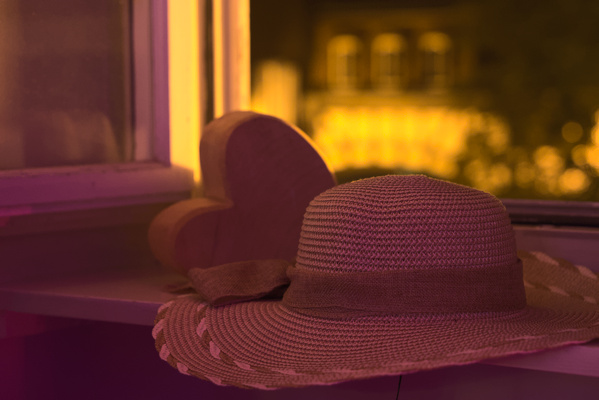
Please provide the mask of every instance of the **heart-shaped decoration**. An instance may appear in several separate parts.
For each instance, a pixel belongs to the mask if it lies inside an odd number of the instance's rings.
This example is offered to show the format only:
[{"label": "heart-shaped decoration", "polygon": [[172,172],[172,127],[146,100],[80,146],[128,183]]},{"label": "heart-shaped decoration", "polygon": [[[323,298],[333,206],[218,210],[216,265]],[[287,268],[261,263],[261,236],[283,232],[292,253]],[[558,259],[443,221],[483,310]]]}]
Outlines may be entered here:
[{"label": "heart-shaped decoration", "polygon": [[207,125],[200,142],[200,159],[204,197],[177,202],[160,213],[151,224],[149,238],[152,251],[161,263],[184,274],[195,266],[203,268],[238,261],[264,259],[281,259],[292,261],[296,255],[303,216],[309,202],[317,195],[336,184],[334,176],[307,136],[297,129],[276,118],[251,112],[231,112]]}]

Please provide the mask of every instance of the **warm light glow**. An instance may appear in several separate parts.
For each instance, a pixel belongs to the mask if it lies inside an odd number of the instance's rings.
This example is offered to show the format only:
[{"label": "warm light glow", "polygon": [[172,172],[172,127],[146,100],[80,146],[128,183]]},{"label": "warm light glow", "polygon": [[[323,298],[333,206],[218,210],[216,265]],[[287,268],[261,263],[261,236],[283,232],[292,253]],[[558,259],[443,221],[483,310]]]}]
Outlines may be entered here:
[{"label": "warm light glow", "polygon": [[448,35],[440,32],[429,32],[422,35],[419,39],[418,44],[421,49],[425,51],[435,52],[433,53],[441,54],[445,53],[449,51],[451,47],[451,40]]},{"label": "warm light glow", "polygon": [[295,124],[298,107],[298,98],[300,94],[300,82],[298,69],[292,64],[274,60],[270,60],[261,63],[254,72],[255,88],[252,95],[252,110],[280,118],[286,122],[291,124]]},{"label": "warm light glow", "polygon": [[213,81],[214,90],[213,94],[214,98],[214,117],[218,117],[224,114],[224,99],[225,95],[224,91],[225,71],[226,62],[223,48],[225,39],[224,31],[225,29],[223,17],[223,4],[222,0],[212,0],[213,14],[212,18],[213,26],[213,46],[212,50],[213,54],[213,66],[214,70],[213,75]]},{"label": "warm light glow", "polygon": [[355,35],[339,35],[330,40],[327,46],[327,78],[329,86],[334,89],[354,89],[358,86],[359,74],[359,59],[362,46],[360,40]]},{"label": "warm light glow", "polygon": [[544,194],[559,195],[563,193],[561,187],[566,187],[560,184],[559,180],[564,172],[565,164],[565,160],[558,148],[546,145],[538,148],[534,151],[533,156],[536,172],[534,186],[537,192]]},{"label": "warm light glow", "polygon": [[171,139],[170,146],[171,163],[176,166],[180,166],[193,171],[194,180],[196,184],[200,181],[199,160],[200,109],[200,49],[199,10],[197,1],[168,1],[168,36],[169,58],[169,103]]},{"label": "warm light glow", "polygon": [[535,168],[533,164],[529,162],[525,161],[521,161],[516,165],[515,172],[515,182],[518,187],[523,188],[529,188],[533,184],[536,174]]},{"label": "warm light glow", "polygon": [[585,152],[586,160],[587,164],[594,168],[598,173],[599,171],[599,146],[593,145],[595,146],[591,145],[590,146],[586,146]]},{"label": "warm light glow", "polygon": [[577,166],[581,167],[585,165],[586,163],[586,148],[587,146],[581,144],[574,147],[571,152],[571,157],[573,161]]},{"label": "warm light glow", "polygon": [[591,128],[588,142],[584,144],[580,144],[574,147],[571,151],[571,158],[575,165],[583,169],[591,167],[595,174],[599,174],[599,109],[595,114],[595,125]]},{"label": "warm light glow", "polygon": [[558,181],[560,191],[565,194],[579,194],[587,190],[590,185],[590,179],[584,172],[577,168],[570,168],[565,171],[560,177]]},{"label": "warm light glow", "polygon": [[[449,179],[456,177],[459,171],[458,164],[459,159],[467,150],[467,139],[478,132],[474,127],[490,133],[487,139],[489,147],[494,150],[504,150],[509,144],[509,132],[507,126],[495,117],[482,115],[475,110],[455,110],[444,107],[388,107],[382,108],[370,107],[329,107],[314,120],[314,139],[330,160],[334,169],[380,167],[430,173],[436,176]],[[506,167],[491,164],[489,172],[493,186],[503,186],[511,182],[511,173],[506,173]],[[483,173],[477,181],[485,181],[487,175],[482,168],[476,168],[477,173]]]},{"label": "warm light glow", "polygon": [[213,47],[214,69],[214,116],[218,117],[227,112],[238,110],[246,110],[250,108],[250,51],[249,0],[214,0],[212,4],[213,10],[213,34],[214,38]]},{"label": "warm light glow", "polygon": [[387,33],[376,36],[372,43],[372,48],[373,53],[382,53],[391,54],[398,53],[404,50],[406,43],[402,36],[394,33]]},{"label": "warm light glow", "polygon": [[583,129],[580,124],[576,122],[570,121],[563,125],[561,132],[563,138],[566,142],[571,143],[576,143],[582,138],[583,134]]},{"label": "warm light glow", "polygon": [[371,81],[376,88],[383,89],[398,89],[407,74],[406,68],[405,55],[407,49],[407,45],[405,39],[401,35],[393,33],[380,34],[373,39],[371,46]]},{"label": "warm light glow", "polygon": [[425,84],[431,88],[444,88],[449,82],[449,70],[450,66],[449,51],[451,50],[452,44],[450,37],[447,34],[439,32],[429,32],[424,34],[419,38],[418,45],[422,55],[423,67]]},{"label": "warm light glow", "polygon": [[[590,130],[588,141],[572,147],[543,145],[531,151],[524,147],[513,147],[509,127],[497,116],[472,109],[454,109],[447,107],[398,106],[329,106],[313,119],[314,140],[327,156],[335,170],[381,168],[403,172],[424,173],[445,179],[465,178],[470,185],[494,193],[499,193],[513,186],[526,190],[533,190],[542,195],[561,196],[578,196],[588,190],[595,175],[599,175],[599,120]],[[585,134],[581,125],[575,122],[568,122],[560,129],[566,143],[581,142]],[[576,167],[568,166],[570,159]]]},{"label": "warm light glow", "polygon": [[533,154],[533,158],[537,167],[543,175],[551,176],[555,176],[562,172],[565,163],[563,158],[560,154],[558,149],[552,146],[546,146],[548,145],[537,148]]},{"label": "warm light glow", "polygon": [[599,123],[597,123],[593,128],[591,132],[591,141],[594,145],[599,146]]}]

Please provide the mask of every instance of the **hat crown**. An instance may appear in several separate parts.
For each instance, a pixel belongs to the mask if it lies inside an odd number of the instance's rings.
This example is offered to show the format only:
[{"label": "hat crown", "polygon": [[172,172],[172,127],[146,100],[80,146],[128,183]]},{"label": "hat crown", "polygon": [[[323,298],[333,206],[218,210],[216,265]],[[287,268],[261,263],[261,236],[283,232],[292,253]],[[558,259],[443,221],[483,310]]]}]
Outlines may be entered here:
[{"label": "hat crown", "polygon": [[431,268],[487,267],[511,265],[517,262],[515,239],[510,220],[502,203],[491,194],[457,184],[416,175],[402,176],[391,175],[357,181],[337,186],[318,195],[309,205],[304,216],[297,257],[296,267],[329,272],[375,271],[403,269]]}]

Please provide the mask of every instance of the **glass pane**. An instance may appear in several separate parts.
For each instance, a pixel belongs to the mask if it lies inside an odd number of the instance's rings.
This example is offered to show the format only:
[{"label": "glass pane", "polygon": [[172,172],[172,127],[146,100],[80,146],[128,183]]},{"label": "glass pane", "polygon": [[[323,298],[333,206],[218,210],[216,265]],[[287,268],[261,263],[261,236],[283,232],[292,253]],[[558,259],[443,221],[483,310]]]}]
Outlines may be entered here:
[{"label": "glass pane", "polygon": [[130,74],[129,25],[130,3],[125,0],[96,1],[82,0],[1,0],[0,5],[0,170],[130,161],[133,146],[130,110]]},{"label": "glass pane", "polygon": [[592,0],[548,0],[540,3],[517,0],[324,0],[317,2],[305,0],[255,0],[251,7],[252,69],[252,103],[255,110],[276,115],[298,125],[314,139],[343,181],[385,173],[421,173],[481,188],[504,198],[524,198],[599,201],[599,2]]}]

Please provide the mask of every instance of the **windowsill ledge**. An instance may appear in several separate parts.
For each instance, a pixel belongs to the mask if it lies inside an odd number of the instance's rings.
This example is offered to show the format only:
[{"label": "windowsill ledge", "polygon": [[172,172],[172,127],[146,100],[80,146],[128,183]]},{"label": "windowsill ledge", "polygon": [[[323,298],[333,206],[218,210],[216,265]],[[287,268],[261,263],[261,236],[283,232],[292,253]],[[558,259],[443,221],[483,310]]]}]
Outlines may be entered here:
[{"label": "windowsill ledge", "polygon": [[[0,309],[11,311],[51,316],[125,323],[152,326],[158,308],[175,296],[165,291],[165,285],[178,285],[185,280],[175,273],[156,268],[155,269],[117,269],[94,271],[42,280],[4,284],[0,286]],[[588,343],[561,348],[539,353],[519,355],[485,361],[483,363],[487,364],[551,372],[565,373],[599,378],[599,340]]]},{"label": "windowsill ledge", "polygon": [[144,325],[152,325],[157,311],[160,306],[175,296],[165,291],[165,285],[183,283],[184,279],[175,273],[159,269],[141,269],[117,269],[92,271],[47,279],[17,282],[0,285],[0,308],[10,311],[53,316]]}]

